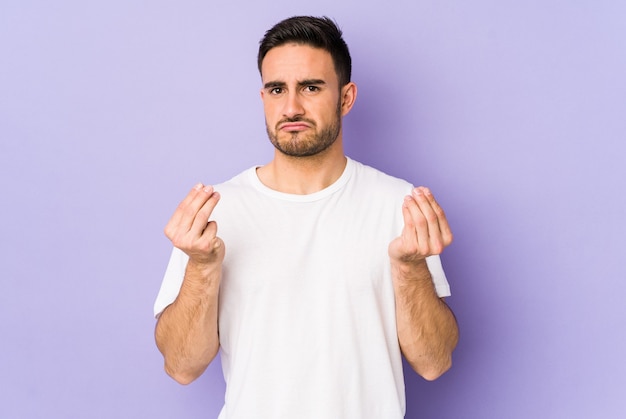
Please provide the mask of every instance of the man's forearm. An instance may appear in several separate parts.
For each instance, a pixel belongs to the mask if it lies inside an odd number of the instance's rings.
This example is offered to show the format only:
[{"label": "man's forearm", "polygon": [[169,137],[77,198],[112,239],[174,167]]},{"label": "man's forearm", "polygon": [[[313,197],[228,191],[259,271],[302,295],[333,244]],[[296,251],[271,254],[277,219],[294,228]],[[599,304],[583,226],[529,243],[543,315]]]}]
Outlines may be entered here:
[{"label": "man's forearm", "polygon": [[458,341],[458,329],[455,317],[444,301],[437,296],[430,273],[424,259],[418,262],[404,263],[392,263],[392,273],[396,299],[396,312],[398,336],[402,352],[415,371],[427,380],[434,380],[450,368],[451,364],[451,355]]},{"label": "man's forearm", "polygon": [[165,309],[159,318],[156,326],[155,337],[158,348],[164,356],[166,372],[179,383],[188,384],[201,375],[217,354],[219,347],[218,326],[217,322],[219,285],[221,274],[221,265],[210,267],[202,267],[195,265],[190,262],[187,268],[181,289],[177,298],[172,304]]}]

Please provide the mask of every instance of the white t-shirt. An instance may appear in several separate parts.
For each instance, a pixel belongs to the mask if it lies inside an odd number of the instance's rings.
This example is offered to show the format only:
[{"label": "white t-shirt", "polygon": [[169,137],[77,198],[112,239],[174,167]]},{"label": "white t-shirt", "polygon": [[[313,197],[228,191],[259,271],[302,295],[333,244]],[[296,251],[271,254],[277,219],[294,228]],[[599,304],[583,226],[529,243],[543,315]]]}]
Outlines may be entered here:
[{"label": "white t-shirt", "polygon": [[[219,300],[219,331],[223,372],[227,384],[224,407],[218,419],[401,419],[405,412],[404,378],[396,328],[394,293],[387,249],[391,240],[400,234],[403,224],[401,209],[404,197],[413,189],[409,183],[349,159],[345,171],[337,181],[323,190],[309,195],[292,195],[271,190],[259,181],[254,167],[215,188],[222,197],[212,215],[226,249]],[[154,309],[156,315],[175,300],[183,279],[188,256],[174,248]],[[427,260],[438,296],[443,297],[451,295],[439,258],[435,256]]]}]

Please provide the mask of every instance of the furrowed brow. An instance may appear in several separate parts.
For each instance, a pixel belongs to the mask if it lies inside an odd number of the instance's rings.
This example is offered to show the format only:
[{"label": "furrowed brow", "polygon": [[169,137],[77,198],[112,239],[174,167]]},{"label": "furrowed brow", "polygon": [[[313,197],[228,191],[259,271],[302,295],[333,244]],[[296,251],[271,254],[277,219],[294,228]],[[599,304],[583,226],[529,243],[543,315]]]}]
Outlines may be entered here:
[{"label": "furrowed brow", "polygon": [[304,79],[306,80],[299,81],[298,84],[300,86],[319,85],[325,85],[326,83],[324,80],[320,79]]},{"label": "furrowed brow", "polygon": [[274,88],[281,87],[281,88],[286,86],[286,84],[285,82],[277,81],[271,81],[264,84],[264,89],[270,89]]}]

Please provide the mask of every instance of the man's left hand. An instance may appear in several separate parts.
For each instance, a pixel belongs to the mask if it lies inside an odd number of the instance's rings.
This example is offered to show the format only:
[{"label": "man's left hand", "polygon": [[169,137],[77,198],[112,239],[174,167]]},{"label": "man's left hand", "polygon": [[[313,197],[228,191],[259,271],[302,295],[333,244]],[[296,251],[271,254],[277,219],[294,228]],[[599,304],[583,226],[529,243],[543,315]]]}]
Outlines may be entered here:
[{"label": "man's left hand", "polygon": [[388,251],[392,262],[407,263],[414,263],[419,262],[429,256],[440,254],[453,240],[453,236],[444,212],[428,188],[424,187],[413,188],[412,194],[405,197],[402,209],[404,221],[404,226],[400,236],[396,238],[390,243]]}]

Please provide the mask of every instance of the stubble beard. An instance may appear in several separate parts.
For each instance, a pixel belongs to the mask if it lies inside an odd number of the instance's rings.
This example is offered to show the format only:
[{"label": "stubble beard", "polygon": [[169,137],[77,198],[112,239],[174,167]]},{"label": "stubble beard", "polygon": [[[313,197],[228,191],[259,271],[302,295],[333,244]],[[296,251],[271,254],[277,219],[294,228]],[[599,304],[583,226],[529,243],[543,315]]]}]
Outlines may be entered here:
[{"label": "stubble beard", "polygon": [[[335,118],[331,123],[320,131],[316,131],[309,134],[298,132],[290,133],[288,139],[282,141],[278,138],[277,129],[271,130],[266,122],[266,130],[270,141],[276,149],[287,156],[296,157],[310,157],[321,153],[329,148],[338,138],[341,128],[341,105],[339,104],[336,111]],[[315,129],[317,125],[314,121],[301,117],[282,119],[277,125],[287,122],[297,122],[301,121],[309,123]]]}]

